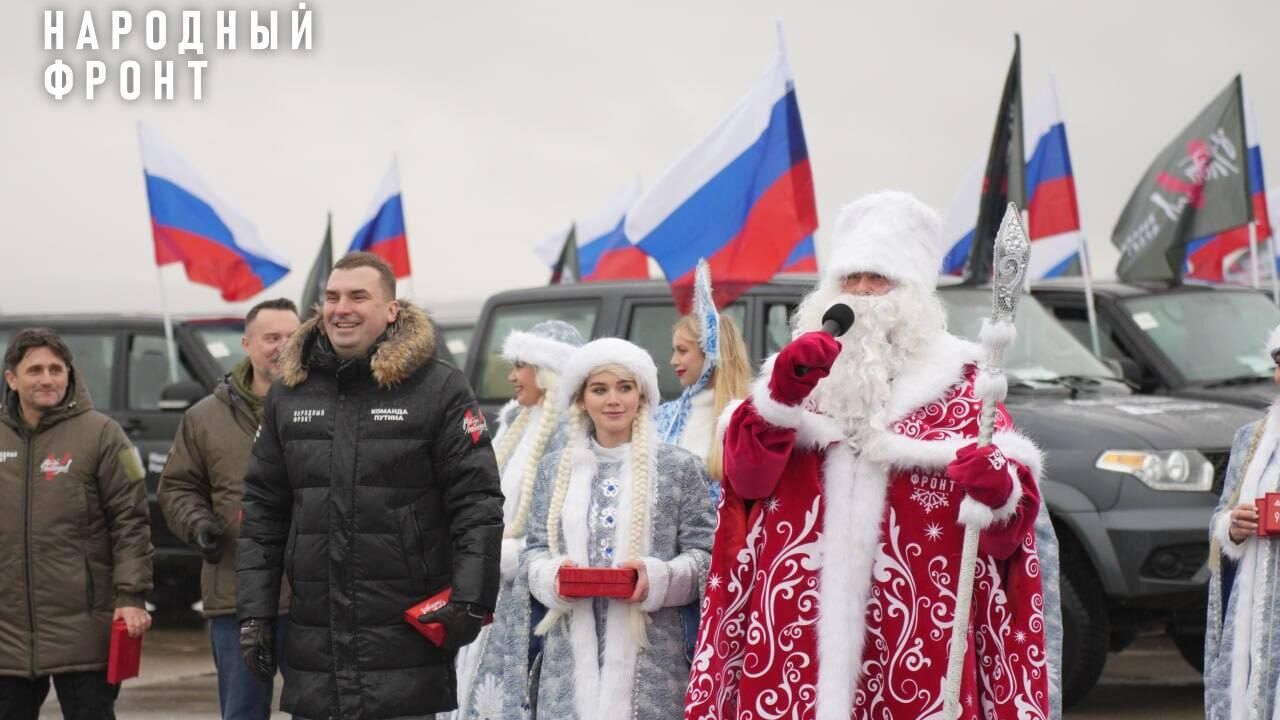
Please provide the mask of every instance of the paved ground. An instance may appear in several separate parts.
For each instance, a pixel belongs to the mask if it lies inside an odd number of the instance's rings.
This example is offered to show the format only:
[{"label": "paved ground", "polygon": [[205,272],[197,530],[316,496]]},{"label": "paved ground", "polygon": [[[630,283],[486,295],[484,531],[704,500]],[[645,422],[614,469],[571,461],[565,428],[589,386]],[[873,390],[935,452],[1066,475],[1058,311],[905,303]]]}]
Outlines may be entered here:
[{"label": "paved ground", "polygon": [[[1199,676],[1179,656],[1173,646],[1160,636],[1141,638],[1125,651],[1110,657],[1100,684],[1084,701],[1065,714],[1066,719],[1121,720],[1185,720],[1203,718],[1202,689]],[[188,622],[176,627],[172,624],[148,634],[144,644],[141,677],[126,682],[117,705],[117,715],[120,720],[218,720],[216,684],[206,633],[201,626]],[[56,720],[61,717],[53,692],[41,713],[40,720]],[[273,720],[287,718],[283,713],[274,713]]]}]

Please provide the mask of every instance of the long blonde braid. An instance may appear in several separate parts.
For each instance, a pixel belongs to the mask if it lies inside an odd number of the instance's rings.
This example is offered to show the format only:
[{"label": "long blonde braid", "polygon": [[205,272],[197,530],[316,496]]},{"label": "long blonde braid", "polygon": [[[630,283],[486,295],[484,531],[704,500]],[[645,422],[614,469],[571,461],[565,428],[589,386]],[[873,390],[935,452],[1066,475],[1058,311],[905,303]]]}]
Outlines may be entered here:
[{"label": "long blonde braid", "polygon": [[627,559],[633,560],[642,558],[648,499],[649,471],[649,446],[650,418],[647,405],[642,404],[633,422],[631,445],[631,487],[630,491],[632,504],[627,553]]},{"label": "long blonde braid", "polygon": [[559,419],[559,414],[552,392],[545,392],[542,404],[542,415],[538,426],[535,431],[534,443],[531,449],[529,459],[523,471],[519,500],[515,515],[504,531],[504,537],[515,538],[524,536],[531,504],[539,463]]},{"label": "long blonde braid", "polygon": [[530,420],[531,414],[530,408],[523,406],[518,406],[518,413],[511,425],[506,428],[501,437],[495,450],[497,465],[500,470],[505,466],[518,445]]},{"label": "long blonde braid", "polygon": [[582,444],[582,412],[575,407],[571,407],[567,421],[567,441],[562,453],[550,502],[547,519],[547,537],[550,554],[554,557],[560,555],[559,542],[559,534],[563,509],[571,476],[575,453]]}]

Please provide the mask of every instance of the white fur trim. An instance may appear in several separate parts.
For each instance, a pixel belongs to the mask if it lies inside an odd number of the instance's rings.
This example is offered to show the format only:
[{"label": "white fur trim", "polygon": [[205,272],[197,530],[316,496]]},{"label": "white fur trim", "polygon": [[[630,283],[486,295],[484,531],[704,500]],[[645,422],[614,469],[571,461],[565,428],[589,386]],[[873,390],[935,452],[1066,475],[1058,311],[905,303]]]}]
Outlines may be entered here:
[{"label": "white fur trim", "polygon": [[666,606],[666,601],[672,574],[667,562],[647,556],[642,559],[645,565],[648,582],[648,592],[644,601],[640,603],[640,608],[643,612],[652,613]]},{"label": "white fur trim", "polygon": [[615,363],[627,368],[635,374],[643,391],[650,411],[656,410],[661,398],[656,367],[652,358],[646,351],[632,343],[618,338],[600,338],[573,350],[561,373],[561,381],[557,396],[557,403],[562,411],[569,410],[575,396],[581,389],[593,370],[602,366]]},{"label": "white fur trim", "polygon": [[503,538],[501,548],[500,571],[503,583],[512,581],[516,574],[520,555],[525,545],[525,538]]},{"label": "white fur trim", "polygon": [[1023,496],[1023,489],[1015,467],[1010,464],[1007,469],[1012,481],[1011,491],[1004,504],[998,508],[993,508],[969,496],[963,497],[958,514],[958,523],[966,527],[975,527],[982,531],[997,522],[1006,522],[1016,514],[1017,508]]},{"label": "white fur trim", "polygon": [[994,322],[989,318],[984,318],[980,330],[979,339],[983,347],[992,349],[1005,350],[1011,346],[1017,337],[1016,326],[1007,322]]},{"label": "white fur trim", "polygon": [[[856,456],[847,444],[840,444],[827,451],[823,466],[823,496],[825,504],[823,530],[818,542],[823,561],[819,570],[818,665],[816,720],[848,720],[852,711],[854,692],[859,682],[865,634],[865,613],[871,585],[873,564],[878,552],[888,480],[887,467]],[[839,562],[825,562],[825,558],[839,558]]]},{"label": "white fur trim", "polygon": [[562,556],[543,558],[532,562],[529,569],[529,581],[530,593],[550,611],[561,613],[568,611],[571,607],[570,602],[556,593],[556,580],[559,569],[568,557]]},{"label": "white fur trim", "polygon": [[936,212],[908,193],[888,191],[864,196],[843,208],[836,223],[829,257],[826,263],[823,282],[837,288],[845,276],[857,272],[874,272],[898,282],[911,282],[927,288],[935,287],[944,251],[940,238],[941,220]]},{"label": "white fur trim", "polygon": [[775,356],[767,360],[760,375],[753,384],[751,398],[757,412],[766,422],[778,428],[791,429],[797,431],[796,444],[801,447],[810,448],[820,448],[840,441],[845,437],[837,423],[831,418],[808,410],[801,405],[784,405],[773,398],[768,386],[772,373]]},{"label": "white fur trim", "polygon": [[1272,331],[1267,342],[1267,350],[1269,355],[1275,355],[1280,349],[1280,324]]},{"label": "white fur trim", "polygon": [[993,373],[984,368],[980,370],[975,379],[974,388],[975,396],[985,402],[1002,402],[1007,396],[1008,389],[1007,376],[1004,372]]},{"label": "white fur trim", "polygon": [[561,371],[569,357],[577,348],[573,345],[519,330],[513,330],[504,341],[502,353],[503,358],[512,363],[519,361],[536,367],[549,369],[557,373]]},{"label": "white fur trim", "polygon": [[983,349],[978,345],[942,331],[931,344],[928,352],[903,369],[893,381],[886,409],[886,417],[892,421],[900,419],[924,405],[943,396],[947,390],[963,380],[966,367],[979,361]]},{"label": "white fur trim", "polygon": [[1233,508],[1227,507],[1213,521],[1213,534],[1219,545],[1223,554],[1235,561],[1240,561],[1243,557],[1250,538],[1248,537],[1238,544],[1231,539],[1229,532],[1231,525],[1230,513]]}]

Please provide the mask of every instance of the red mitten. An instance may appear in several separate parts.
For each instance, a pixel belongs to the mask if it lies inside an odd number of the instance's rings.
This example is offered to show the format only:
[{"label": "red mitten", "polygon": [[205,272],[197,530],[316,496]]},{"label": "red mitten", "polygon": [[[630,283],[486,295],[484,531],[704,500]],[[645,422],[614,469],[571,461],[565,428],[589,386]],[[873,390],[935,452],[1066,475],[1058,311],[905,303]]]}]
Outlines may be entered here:
[{"label": "red mitten", "polygon": [[827,376],[841,349],[839,341],[823,331],[813,331],[801,335],[782,349],[776,358],[769,384],[770,393],[775,400],[786,405],[798,405],[806,398],[821,379]]},{"label": "red mitten", "polygon": [[969,497],[993,509],[999,509],[1008,501],[1013,489],[1013,478],[1009,470],[1009,461],[994,444],[980,447],[975,442],[962,448],[957,452],[956,457],[947,467],[947,475],[960,486]]}]

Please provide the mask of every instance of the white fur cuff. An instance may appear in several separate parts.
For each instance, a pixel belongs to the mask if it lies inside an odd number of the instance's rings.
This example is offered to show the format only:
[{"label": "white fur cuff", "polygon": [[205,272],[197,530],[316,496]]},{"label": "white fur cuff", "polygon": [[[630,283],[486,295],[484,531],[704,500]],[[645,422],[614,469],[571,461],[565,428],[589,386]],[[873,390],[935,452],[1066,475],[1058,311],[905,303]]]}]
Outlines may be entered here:
[{"label": "white fur cuff", "polygon": [[667,562],[651,557],[644,557],[643,560],[647,574],[648,590],[645,600],[640,603],[640,610],[646,613],[652,613],[666,606],[667,597],[671,582],[671,570]]},{"label": "white fur cuff", "polygon": [[773,398],[768,386],[773,364],[770,360],[761,375],[753,385],[751,399],[759,415],[768,423],[779,428],[795,430],[797,434],[796,445],[807,448],[821,448],[842,440],[844,436],[836,422],[830,418],[810,411],[799,405],[784,405]]},{"label": "white fur cuff", "polygon": [[500,570],[502,581],[506,583],[514,579],[518,566],[520,554],[524,548],[525,542],[524,538],[503,538],[501,548]]},{"label": "white fur cuff", "polygon": [[529,574],[529,583],[530,593],[549,610],[561,613],[566,612],[572,607],[569,601],[559,595],[556,591],[556,581],[559,568],[569,558],[566,556],[547,557],[536,560],[530,565]]},{"label": "white fur cuff", "polygon": [[963,498],[958,515],[958,522],[967,527],[975,527],[981,530],[986,529],[996,522],[1006,522],[1015,515],[1023,494],[1022,486],[1016,470],[1016,466],[1011,463],[1006,468],[1012,480],[1012,489],[1004,504],[998,508],[993,508],[969,496]]},{"label": "white fur cuff", "polygon": [[1226,508],[1214,519],[1213,528],[1213,534],[1225,556],[1235,561],[1239,561],[1243,558],[1249,539],[1248,537],[1238,545],[1230,537],[1231,518],[1230,520],[1231,508]]}]

